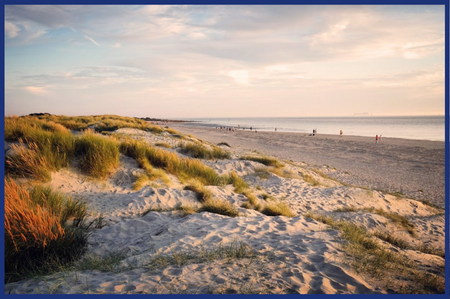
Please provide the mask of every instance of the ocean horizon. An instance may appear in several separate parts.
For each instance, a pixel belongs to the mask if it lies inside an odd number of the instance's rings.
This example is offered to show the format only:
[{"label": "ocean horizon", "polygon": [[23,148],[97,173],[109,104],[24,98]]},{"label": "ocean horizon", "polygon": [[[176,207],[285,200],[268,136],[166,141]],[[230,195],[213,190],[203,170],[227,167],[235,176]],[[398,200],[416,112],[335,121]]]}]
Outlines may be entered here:
[{"label": "ocean horizon", "polygon": [[445,141],[445,116],[441,115],[434,116],[359,116],[337,117],[232,117],[210,118],[180,118],[180,120],[190,121],[195,123],[189,125],[193,125],[209,127],[233,127],[236,129],[255,129],[259,131],[271,131],[286,132],[312,133],[314,129],[320,134],[334,134],[339,135],[341,129],[344,135],[374,137],[379,134],[385,137],[422,140],[439,141]]}]

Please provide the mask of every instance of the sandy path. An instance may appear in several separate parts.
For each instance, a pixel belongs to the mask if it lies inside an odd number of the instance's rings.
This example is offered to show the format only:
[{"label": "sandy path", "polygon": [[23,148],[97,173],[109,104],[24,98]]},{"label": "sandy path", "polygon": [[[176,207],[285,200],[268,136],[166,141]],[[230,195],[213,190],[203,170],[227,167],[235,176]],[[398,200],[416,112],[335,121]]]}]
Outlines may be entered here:
[{"label": "sandy path", "polygon": [[393,138],[383,138],[383,143],[376,144],[374,138],[355,136],[320,135],[313,137],[301,133],[267,132],[257,132],[246,130],[239,130],[232,132],[211,128],[188,126],[181,124],[172,124],[173,127],[183,133],[192,135],[213,143],[226,142],[238,153],[255,150],[268,155],[276,156],[282,159],[305,163],[319,167],[326,165],[337,170],[327,174],[347,184],[366,187],[391,192],[400,192],[409,197],[421,200],[426,200],[440,207],[445,207],[445,142],[412,140]]}]

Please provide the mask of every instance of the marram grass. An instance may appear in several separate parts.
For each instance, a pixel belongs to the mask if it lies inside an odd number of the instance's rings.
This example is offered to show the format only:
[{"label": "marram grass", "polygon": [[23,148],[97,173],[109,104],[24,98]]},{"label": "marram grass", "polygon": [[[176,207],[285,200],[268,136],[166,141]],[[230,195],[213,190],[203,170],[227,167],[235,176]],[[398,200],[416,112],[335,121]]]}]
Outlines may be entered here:
[{"label": "marram grass", "polygon": [[55,192],[48,188],[37,186],[29,192],[11,179],[5,179],[5,282],[11,282],[38,274],[44,274],[56,271],[64,265],[78,258],[84,250],[87,240],[87,235],[89,227],[85,222],[86,212],[86,206],[80,203]]}]

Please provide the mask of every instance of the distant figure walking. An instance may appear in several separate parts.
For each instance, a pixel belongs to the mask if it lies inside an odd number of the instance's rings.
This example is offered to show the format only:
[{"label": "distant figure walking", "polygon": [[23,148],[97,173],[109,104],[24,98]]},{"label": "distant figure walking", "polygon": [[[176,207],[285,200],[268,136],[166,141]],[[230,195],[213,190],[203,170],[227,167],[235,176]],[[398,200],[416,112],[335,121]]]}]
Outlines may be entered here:
[{"label": "distant figure walking", "polygon": [[380,135],[379,138],[380,143],[382,143],[382,135]]},{"label": "distant figure walking", "polygon": [[379,136],[377,134],[375,138],[376,140],[377,145],[378,144],[379,138]]},{"label": "distant figure walking", "polygon": [[343,133],[342,129],[341,131],[340,129],[340,137],[342,137]]},{"label": "distant figure walking", "polygon": [[277,128],[275,128],[275,133],[277,130]]}]

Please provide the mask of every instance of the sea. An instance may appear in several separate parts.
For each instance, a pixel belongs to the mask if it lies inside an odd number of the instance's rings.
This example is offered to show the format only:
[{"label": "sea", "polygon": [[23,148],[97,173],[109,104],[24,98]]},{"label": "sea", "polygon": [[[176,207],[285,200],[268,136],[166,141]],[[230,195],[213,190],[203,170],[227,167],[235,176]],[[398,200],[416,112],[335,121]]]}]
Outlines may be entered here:
[{"label": "sea", "polygon": [[445,116],[359,116],[357,117],[315,117],[253,118],[197,118],[183,119],[194,122],[186,125],[204,126],[207,127],[226,127],[243,128],[247,129],[251,128],[260,131],[270,131],[287,132],[312,133],[314,129],[317,130],[317,134],[339,134],[341,129],[344,135],[350,135],[374,137],[379,134],[385,137],[389,137],[422,140],[445,141]]}]

